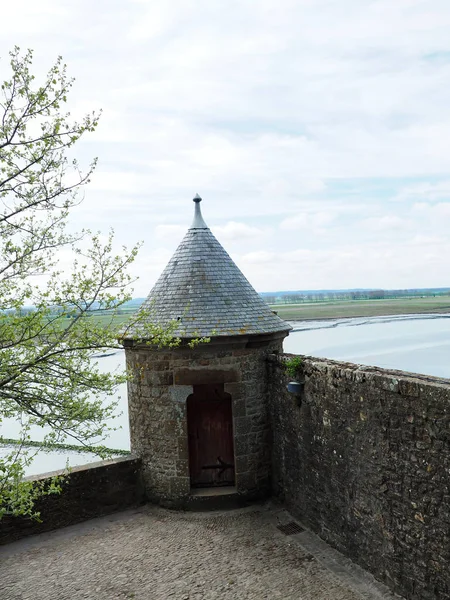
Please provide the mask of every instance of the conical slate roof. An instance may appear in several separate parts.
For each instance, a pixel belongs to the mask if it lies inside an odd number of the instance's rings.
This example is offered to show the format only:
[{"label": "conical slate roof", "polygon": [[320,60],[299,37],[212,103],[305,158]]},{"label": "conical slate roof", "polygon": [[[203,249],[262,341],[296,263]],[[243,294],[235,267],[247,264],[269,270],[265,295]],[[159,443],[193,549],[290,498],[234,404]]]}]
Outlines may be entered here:
[{"label": "conical slate roof", "polygon": [[[261,298],[211,232],[202,217],[199,203],[202,199],[196,195],[194,221],[142,306],[143,310],[148,310],[152,321],[165,326],[172,321],[177,321],[179,326],[173,335],[184,338],[247,335],[254,335],[287,331],[291,329],[288,323],[279,318]],[[125,337],[130,338],[138,336],[140,331],[129,331]]]}]

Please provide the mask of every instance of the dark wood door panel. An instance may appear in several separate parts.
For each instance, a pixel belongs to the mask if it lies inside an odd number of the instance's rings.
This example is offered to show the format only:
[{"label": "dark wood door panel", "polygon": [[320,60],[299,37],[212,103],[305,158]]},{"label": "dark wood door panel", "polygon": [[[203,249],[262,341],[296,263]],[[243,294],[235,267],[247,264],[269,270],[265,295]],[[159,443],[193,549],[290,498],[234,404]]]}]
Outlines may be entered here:
[{"label": "dark wood door panel", "polygon": [[196,487],[234,485],[234,457],[232,419],[231,396],[223,391],[223,385],[203,385],[194,387],[194,393],[187,399],[187,410],[189,445],[189,459],[191,486]]}]

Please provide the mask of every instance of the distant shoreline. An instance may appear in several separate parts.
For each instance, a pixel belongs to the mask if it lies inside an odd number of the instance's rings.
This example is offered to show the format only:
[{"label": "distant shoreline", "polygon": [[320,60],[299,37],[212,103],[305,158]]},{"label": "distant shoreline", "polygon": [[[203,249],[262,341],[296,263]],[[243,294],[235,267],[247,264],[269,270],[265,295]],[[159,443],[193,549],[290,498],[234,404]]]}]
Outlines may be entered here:
[{"label": "distant shoreline", "polygon": [[347,320],[359,318],[394,317],[415,317],[419,318],[423,316],[424,317],[445,318],[450,318],[450,308],[448,311],[430,312],[418,312],[406,313],[388,314],[366,315],[345,316],[327,317],[312,317],[297,319],[291,318],[290,321],[296,322],[321,321]]},{"label": "distant shoreline", "polygon": [[450,314],[450,297],[446,296],[437,297],[417,298],[406,299],[402,298],[396,299],[332,301],[284,305],[279,304],[270,306],[280,318],[290,321],[329,320],[349,318],[355,318],[410,315],[429,315]]}]

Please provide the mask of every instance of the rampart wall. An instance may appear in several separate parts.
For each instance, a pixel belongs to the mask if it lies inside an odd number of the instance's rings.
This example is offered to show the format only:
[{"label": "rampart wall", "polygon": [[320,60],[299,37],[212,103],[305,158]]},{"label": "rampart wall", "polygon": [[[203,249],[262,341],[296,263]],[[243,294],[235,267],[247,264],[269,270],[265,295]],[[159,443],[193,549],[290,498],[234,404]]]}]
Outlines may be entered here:
[{"label": "rampart wall", "polygon": [[[112,460],[85,465],[73,468],[70,475],[62,487],[62,493],[42,497],[35,505],[36,509],[41,513],[41,522],[27,518],[5,517],[0,521],[0,544],[8,543],[32,534],[41,533],[90,519],[133,507],[143,502],[142,487],[140,483],[140,459],[124,457]],[[40,480],[59,473],[56,472],[32,479]]]},{"label": "rampart wall", "polygon": [[[284,364],[289,355],[264,354],[264,360],[257,362],[266,373],[259,372],[259,386],[249,388],[244,379],[228,384],[232,389],[235,434],[251,436],[264,432],[264,464],[270,469],[272,490],[293,515],[325,540],[408,600],[437,600],[450,598],[450,421],[450,381],[442,379],[303,356],[296,378],[305,382],[301,396],[294,396],[286,390],[288,378]],[[46,531],[135,506],[144,501],[143,484],[147,462],[152,456],[143,459],[125,458],[75,468],[61,494],[44,497],[37,506],[43,522],[6,518],[0,523],[0,543],[10,542],[30,534]],[[186,365],[174,374],[173,388],[186,386],[185,377],[224,365],[209,364],[212,358],[203,357],[198,364],[185,357]],[[219,360],[240,361],[239,370],[245,375],[247,352],[235,354],[231,352]],[[174,419],[171,415],[163,435],[175,432],[174,443],[180,442]],[[257,399],[258,419],[264,414],[264,421],[253,422],[253,404]],[[157,377],[171,369],[154,370]],[[177,406],[182,397],[175,396],[172,403]],[[247,366],[253,377],[253,362]],[[157,435],[150,427],[148,434]]]},{"label": "rampart wall", "polygon": [[274,493],[284,501],[291,512],[328,542],[406,598],[421,600],[450,598],[450,381],[396,371],[389,371],[304,356],[297,378],[305,381],[304,392],[299,399],[285,390],[288,378],[282,365],[286,357],[272,355],[269,362],[270,406],[272,437],[272,480]]}]

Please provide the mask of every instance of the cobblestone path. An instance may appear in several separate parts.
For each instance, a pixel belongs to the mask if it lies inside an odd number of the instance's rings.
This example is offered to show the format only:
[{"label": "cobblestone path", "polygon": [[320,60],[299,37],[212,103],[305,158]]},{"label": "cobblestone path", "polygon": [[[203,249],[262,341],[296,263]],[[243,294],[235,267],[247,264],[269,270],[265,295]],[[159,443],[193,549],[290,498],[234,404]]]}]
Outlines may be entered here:
[{"label": "cobblestone path", "polygon": [[135,511],[104,518],[13,544],[2,548],[0,555],[0,599],[5,600],[129,600],[191,600],[195,599],[246,600],[280,599],[287,600],[359,600],[364,597],[353,591],[334,574],[319,564],[313,556],[307,553],[290,537],[284,536],[275,527],[273,514],[267,506],[220,513],[179,513],[148,506]]}]

